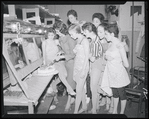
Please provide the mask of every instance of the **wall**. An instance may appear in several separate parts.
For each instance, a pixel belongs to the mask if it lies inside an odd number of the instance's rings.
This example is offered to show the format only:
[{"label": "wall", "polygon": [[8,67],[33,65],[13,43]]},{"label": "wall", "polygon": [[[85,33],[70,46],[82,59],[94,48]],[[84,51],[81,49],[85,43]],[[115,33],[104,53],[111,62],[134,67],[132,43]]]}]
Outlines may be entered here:
[{"label": "wall", "polygon": [[[133,23],[132,21],[131,10],[132,2],[127,2],[123,5],[120,5],[119,10],[119,16],[117,17],[114,16],[116,15],[111,15],[109,20],[112,21],[118,20],[119,26],[121,31],[120,34],[123,35],[127,35],[130,41],[130,56],[131,56],[129,60],[130,68],[132,67],[130,66],[145,66],[145,63],[137,58],[137,56],[140,55],[141,49],[145,41],[143,40],[140,45],[140,49],[138,55],[136,55],[135,52],[136,44],[139,34],[141,26],[138,22],[143,20],[144,16],[144,2],[134,2],[134,6],[142,6],[141,13],[142,14],[138,14],[138,12],[135,12],[134,17],[134,21]],[[133,40],[132,38],[132,23],[134,24]],[[131,49],[132,43],[132,39],[133,41],[133,53]],[[131,64],[131,59],[133,55],[133,64]]]},{"label": "wall", "polygon": [[[130,56],[133,56],[133,66],[140,65],[138,66],[143,66],[145,65],[144,62],[143,62],[137,58],[135,52],[136,44],[139,33],[140,28],[140,24],[137,22],[135,22],[140,20],[140,18],[144,17],[144,2],[134,2],[134,5],[137,6],[142,6],[142,13],[140,17],[140,14],[138,18],[137,14],[138,15],[137,11],[134,15],[134,27],[135,25],[133,40],[133,52],[131,52],[132,32],[132,15],[130,18],[130,6],[132,6],[132,2],[127,2],[123,5],[116,5],[119,10],[119,15],[117,18],[115,15],[111,15],[109,19],[109,21],[118,21],[119,25],[121,29],[121,35],[127,35],[130,41]],[[65,24],[67,20],[67,12],[71,9],[72,9],[76,10],[78,14],[78,18],[79,20],[83,20],[91,22],[92,21],[92,17],[93,13],[97,12],[101,12],[106,18],[105,13],[105,5],[48,5],[48,6],[50,13],[59,13],[59,15],[64,22]],[[140,49],[139,53],[140,55],[141,48],[144,41],[143,41],[140,47]],[[130,66],[131,68],[131,57],[129,60]]]},{"label": "wall", "polygon": [[91,22],[92,20],[92,16],[95,12],[99,12],[103,14],[105,17],[105,5],[48,5],[48,6],[50,13],[59,13],[60,18],[64,21],[65,24],[67,21],[67,12],[71,9],[77,10],[76,11],[78,15],[78,20],[82,20]]}]

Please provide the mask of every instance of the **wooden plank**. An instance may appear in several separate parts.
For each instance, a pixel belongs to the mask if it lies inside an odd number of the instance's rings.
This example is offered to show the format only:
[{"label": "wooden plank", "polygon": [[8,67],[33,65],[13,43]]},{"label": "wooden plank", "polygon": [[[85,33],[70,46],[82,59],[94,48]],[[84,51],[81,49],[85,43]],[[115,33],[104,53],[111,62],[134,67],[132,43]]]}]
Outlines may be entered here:
[{"label": "wooden plank", "polygon": [[28,105],[28,113],[30,114],[34,114],[34,110],[35,106],[34,106],[33,102],[29,102]]},{"label": "wooden plank", "polygon": [[44,100],[44,102],[41,102],[38,107],[37,110],[37,112],[35,113],[40,114],[47,114],[50,107],[53,101],[54,97],[52,97],[46,96]]},{"label": "wooden plank", "polygon": [[10,17],[11,16],[16,16],[15,7],[15,5],[8,5],[8,9]]}]

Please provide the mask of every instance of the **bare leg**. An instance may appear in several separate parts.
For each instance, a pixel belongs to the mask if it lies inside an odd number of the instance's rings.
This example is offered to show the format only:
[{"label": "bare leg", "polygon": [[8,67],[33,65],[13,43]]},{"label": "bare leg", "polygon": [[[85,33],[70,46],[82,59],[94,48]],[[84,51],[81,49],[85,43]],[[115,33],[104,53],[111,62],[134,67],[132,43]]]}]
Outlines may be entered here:
[{"label": "bare leg", "polygon": [[73,104],[75,102],[75,98],[73,97],[71,97],[70,104]]},{"label": "bare leg", "polygon": [[105,100],[106,98],[106,110],[108,111],[109,110],[111,101],[110,102],[110,97],[106,96]]},{"label": "bare leg", "polygon": [[76,94],[72,88],[69,84],[66,79],[67,75],[67,72],[64,64],[60,62],[58,63],[57,63],[54,65],[55,67],[59,72],[59,77],[60,79],[66,87],[69,94],[74,95]]},{"label": "bare leg", "polygon": [[121,109],[120,114],[124,114],[125,109],[127,100],[121,100]]},{"label": "bare leg", "polygon": [[113,96],[114,105],[113,114],[117,114],[117,110],[119,99],[120,98],[114,98]]},{"label": "bare leg", "polygon": [[71,87],[68,83],[65,76],[61,73],[59,71],[59,75],[60,79],[66,87],[69,94],[74,95],[75,95],[75,93]]},{"label": "bare leg", "polygon": [[97,104],[97,100],[98,90],[97,92],[98,87],[98,83],[100,78],[100,74],[101,74],[100,70],[96,69],[92,69],[91,74],[91,81],[90,85],[91,83],[90,87],[91,85],[92,99],[92,113],[98,113],[96,112]]},{"label": "bare leg", "polygon": [[114,104],[113,97],[110,97],[111,102],[110,100],[110,106],[109,113],[113,113],[113,109],[114,105],[113,102]]},{"label": "bare leg", "polygon": [[54,80],[53,80],[51,84],[54,91],[55,92],[57,92],[57,84],[61,82],[59,78],[58,78]]},{"label": "bare leg", "polygon": [[87,110],[86,97],[86,93],[84,92],[86,92],[84,88],[83,87],[82,96],[82,108],[83,110]]},{"label": "bare leg", "polygon": [[70,108],[70,104],[71,106],[70,102],[71,104],[71,97],[72,96],[68,95],[67,103],[66,104],[65,111],[68,111]]},{"label": "bare leg", "polygon": [[[76,94],[75,107],[74,113],[78,113],[78,111],[80,104],[82,100],[82,96],[85,96],[81,94],[83,94],[83,91],[86,77],[83,79],[79,78],[76,83],[77,83],[76,88]],[[84,98],[85,98],[86,97],[84,97]]]},{"label": "bare leg", "polygon": [[101,98],[99,93],[98,95],[97,93],[97,105],[96,109],[100,110],[99,109],[99,99]]}]

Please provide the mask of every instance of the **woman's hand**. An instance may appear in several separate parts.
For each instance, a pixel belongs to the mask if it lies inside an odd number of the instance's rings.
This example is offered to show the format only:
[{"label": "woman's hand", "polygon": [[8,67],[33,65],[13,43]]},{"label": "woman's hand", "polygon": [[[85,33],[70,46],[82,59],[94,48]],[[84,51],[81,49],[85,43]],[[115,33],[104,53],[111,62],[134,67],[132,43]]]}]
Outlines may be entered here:
[{"label": "woman's hand", "polygon": [[105,59],[109,61],[113,60],[114,58],[108,55],[105,55]]},{"label": "woman's hand", "polygon": [[90,61],[93,62],[95,61],[95,57],[90,57]]},{"label": "woman's hand", "polygon": [[61,58],[61,56],[59,55],[55,57],[55,61],[59,61]]}]

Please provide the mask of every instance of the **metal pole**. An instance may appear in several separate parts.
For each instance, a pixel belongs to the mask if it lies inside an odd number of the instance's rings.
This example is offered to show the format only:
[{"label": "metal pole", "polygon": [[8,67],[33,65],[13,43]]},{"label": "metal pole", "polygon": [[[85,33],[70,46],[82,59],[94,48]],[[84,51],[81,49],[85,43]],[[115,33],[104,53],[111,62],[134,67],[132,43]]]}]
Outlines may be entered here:
[{"label": "metal pole", "polygon": [[[134,1],[132,1],[132,14],[133,12],[132,19],[132,36],[131,49],[131,55],[132,53],[131,58],[131,70],[133,67],[133,56],[134,58],[133,51],[133,47],[134,33]],[[132,74],[131,77],[131,84],[132,84],[133,76]],[[132,87],[132,85],[130,86]]]}]

